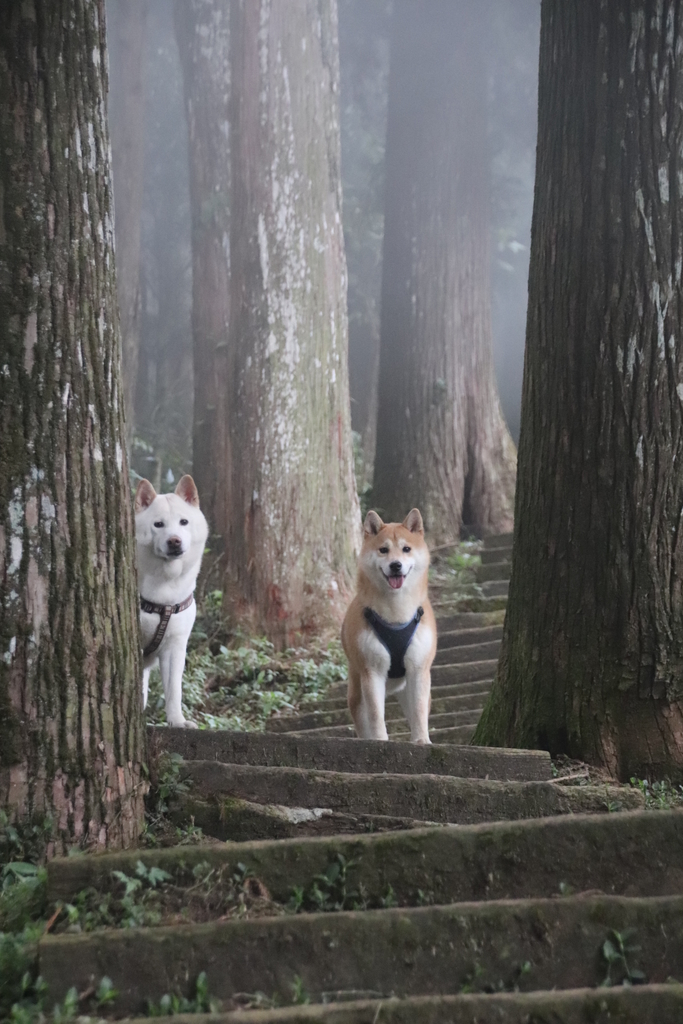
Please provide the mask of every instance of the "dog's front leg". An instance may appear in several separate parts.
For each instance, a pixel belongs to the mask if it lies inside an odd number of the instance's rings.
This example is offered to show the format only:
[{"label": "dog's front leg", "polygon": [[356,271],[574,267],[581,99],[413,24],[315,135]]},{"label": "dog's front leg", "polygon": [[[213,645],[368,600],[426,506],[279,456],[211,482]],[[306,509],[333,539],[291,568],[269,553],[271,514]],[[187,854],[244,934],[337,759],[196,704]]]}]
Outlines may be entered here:
[{"label": "dog's front leg", "polygon": [[357,736],[362,739],[389,740],[385,722],[385,710],[386,680],[384,676],[376,672],[369,671],[361,674],[361,699],[353,715]]},{"label": "dog's front leg", "polygon": [[430,706],[430,699],[431,683],[429,670],[418,671],[411,668],[407,669],[405,689],[399,693],[399,700],[409,725],[411,733],[411,743],[430,744],[428,725]]},{"label": "dog's front leg", "polygon": [[149,680],[151,669],[150,667],[143,669],[142,689],[143,693],[143,710],[146,709],[147,704],[148,700],[149,686]]},{"label": "dog's front leg", "polygon": [[177,644],[170,643],[161,650],[159,657],[160,669],[165,699],[166,716],[168,725],[172,727],[183,727],[196,728],[195,724],[185,720],[182,710],[182,680],[185,663],[185,642]]}]

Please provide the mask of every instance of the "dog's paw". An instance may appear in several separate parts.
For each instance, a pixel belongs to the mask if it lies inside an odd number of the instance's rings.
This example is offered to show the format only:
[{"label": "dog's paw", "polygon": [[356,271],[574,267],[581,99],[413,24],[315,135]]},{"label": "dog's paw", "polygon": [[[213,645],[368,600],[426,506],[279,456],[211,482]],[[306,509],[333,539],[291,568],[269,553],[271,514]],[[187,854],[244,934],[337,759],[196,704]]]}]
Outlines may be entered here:
[{"label": "dog's paw", "polygon": [[192,721],[186,720],[183,718],[178,720],[172,721],[168,721],[168,726],[174,728],[198,729],[198,725]]},{"label": "dog's paw", "polygon": [[429,739],[420,739],[412,741],[411,742],[415,745],[432,745],[432,741]]}]

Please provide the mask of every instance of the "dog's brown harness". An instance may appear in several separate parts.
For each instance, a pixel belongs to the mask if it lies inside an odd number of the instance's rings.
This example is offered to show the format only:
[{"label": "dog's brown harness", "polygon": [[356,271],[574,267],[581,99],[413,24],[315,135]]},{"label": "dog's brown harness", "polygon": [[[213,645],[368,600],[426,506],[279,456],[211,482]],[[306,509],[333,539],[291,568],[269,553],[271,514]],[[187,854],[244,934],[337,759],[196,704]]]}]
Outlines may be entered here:
[{"label": "dog's brown harness", "polygon": [[140,604],[141,610],[151,614],[159,614],[160,622],[152,639],[142,652],[145,659],[157,651],[163,640],[171,615],[179,613],[190,607],[194,600],[194,595],[190,594],[188,598],[181,603],[173,605],[164,605],[156,604],[140,597]]}]

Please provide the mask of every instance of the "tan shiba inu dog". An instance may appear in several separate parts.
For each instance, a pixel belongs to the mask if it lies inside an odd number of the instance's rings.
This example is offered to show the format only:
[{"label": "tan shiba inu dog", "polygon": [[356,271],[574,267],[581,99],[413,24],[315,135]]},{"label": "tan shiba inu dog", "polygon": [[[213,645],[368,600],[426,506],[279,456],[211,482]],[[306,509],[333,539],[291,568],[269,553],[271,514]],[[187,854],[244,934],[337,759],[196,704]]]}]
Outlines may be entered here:
[{"label": "tan shiba inu dog", "polygon": [[174,494],[157,495],[151,483],[144,479],[139,482],[135,497],[135,516],[138,570],[140,593],[140,622],[143,647],[143,707],[146,706],[150,671],[158,661],[164,690],[168,726],[195,728],[194,723],[185,720],[182,710],[182,683],[187,644],[196,616],[194,592],[208,533],[208,524],[200,509],[197,488],[191,476],[185,475],[180,479]]},{"label": "tan shiba inu dog", "polygon": [[428,597],[428,571],[430,559],[420,512],[414,508],[402,523],[384,524],[375,511],[368,512],[364,525],[364,537],[359,563],[357,592],[346,614],[342,629],[342,643],[349,662],[348,702],[358,738],[388,740],[384,710],[386,695],[396,693],[410,727],[411,742],[429,744],[428,721],[430,706],[430,671],[436,648],[436,622]]}]

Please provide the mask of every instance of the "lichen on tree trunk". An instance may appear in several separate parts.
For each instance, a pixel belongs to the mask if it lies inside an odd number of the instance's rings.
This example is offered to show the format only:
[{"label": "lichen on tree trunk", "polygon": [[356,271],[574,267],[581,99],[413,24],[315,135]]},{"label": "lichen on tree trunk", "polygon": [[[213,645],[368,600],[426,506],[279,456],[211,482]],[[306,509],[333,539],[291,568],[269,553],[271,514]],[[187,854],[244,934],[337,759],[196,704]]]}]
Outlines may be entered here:
[{"label": "lichen on tree trunk", "polygon": [[436,543],[458,540],[463,521],[483,535],[511,530],[515,474],[515,450],[500,408],[493,366],[490,303],[489,208],[485,57],[486,5],[466,5],[447,0],[397,0],[392,18],[386,158],[385,213],[377,439],[372,500],[386,518],[401,520],[413,505],[421,508],[429,534]]},{"label": "lichen on tree trunk", "polygon": [[7,0],[0,23],[0,333],[0,807],[18,821],[51,820],[54,851],[76,844],[99,846],[127,845],[136,839],[142,819],[140,666],[133,531],[125,449],[114,258],[109,145],[106,118],[106,57],[103,1],[97,0]]},{"label": "lichen on tree trunk", "polygon": [[193,450],[193,472],[203,507],[213,530],[215,526],[216,466],[225,463],[224,445],[225,426],[219,397],[227,391],[227,352],[229,321],[230,276],[229,219],[230,183],[229,111],[230,79],[229,28],[230,0],[175,0],[175,24],[183,74],[189,141],[190,195],[192,225],[193,300],[192,307],[194,385]]},{"label": "lichen on tree trunk", "polygon": [[351,579],[360,523],[353,471],[347,365],[346,274],[341,221],[337,16],[335,0],[239,0],[233,4],[231,24],[232,80],[231,112],[232,150],[230,389],[225,401],[227,447],[218,503],[226,552],[225,594],[236,618],[251,623],[279,643],[299,632],[319,629],[339,619]]},{"label": "lichen on tree trunk", "polygon": [[602,764],[624,779],[633,774],[683,777],[683,342],[680,329],[683,298],[683,4],[680,0],[544,1],[542,8],[538,150],[512,573],[499,672],[474,742],[545,748]]}]

